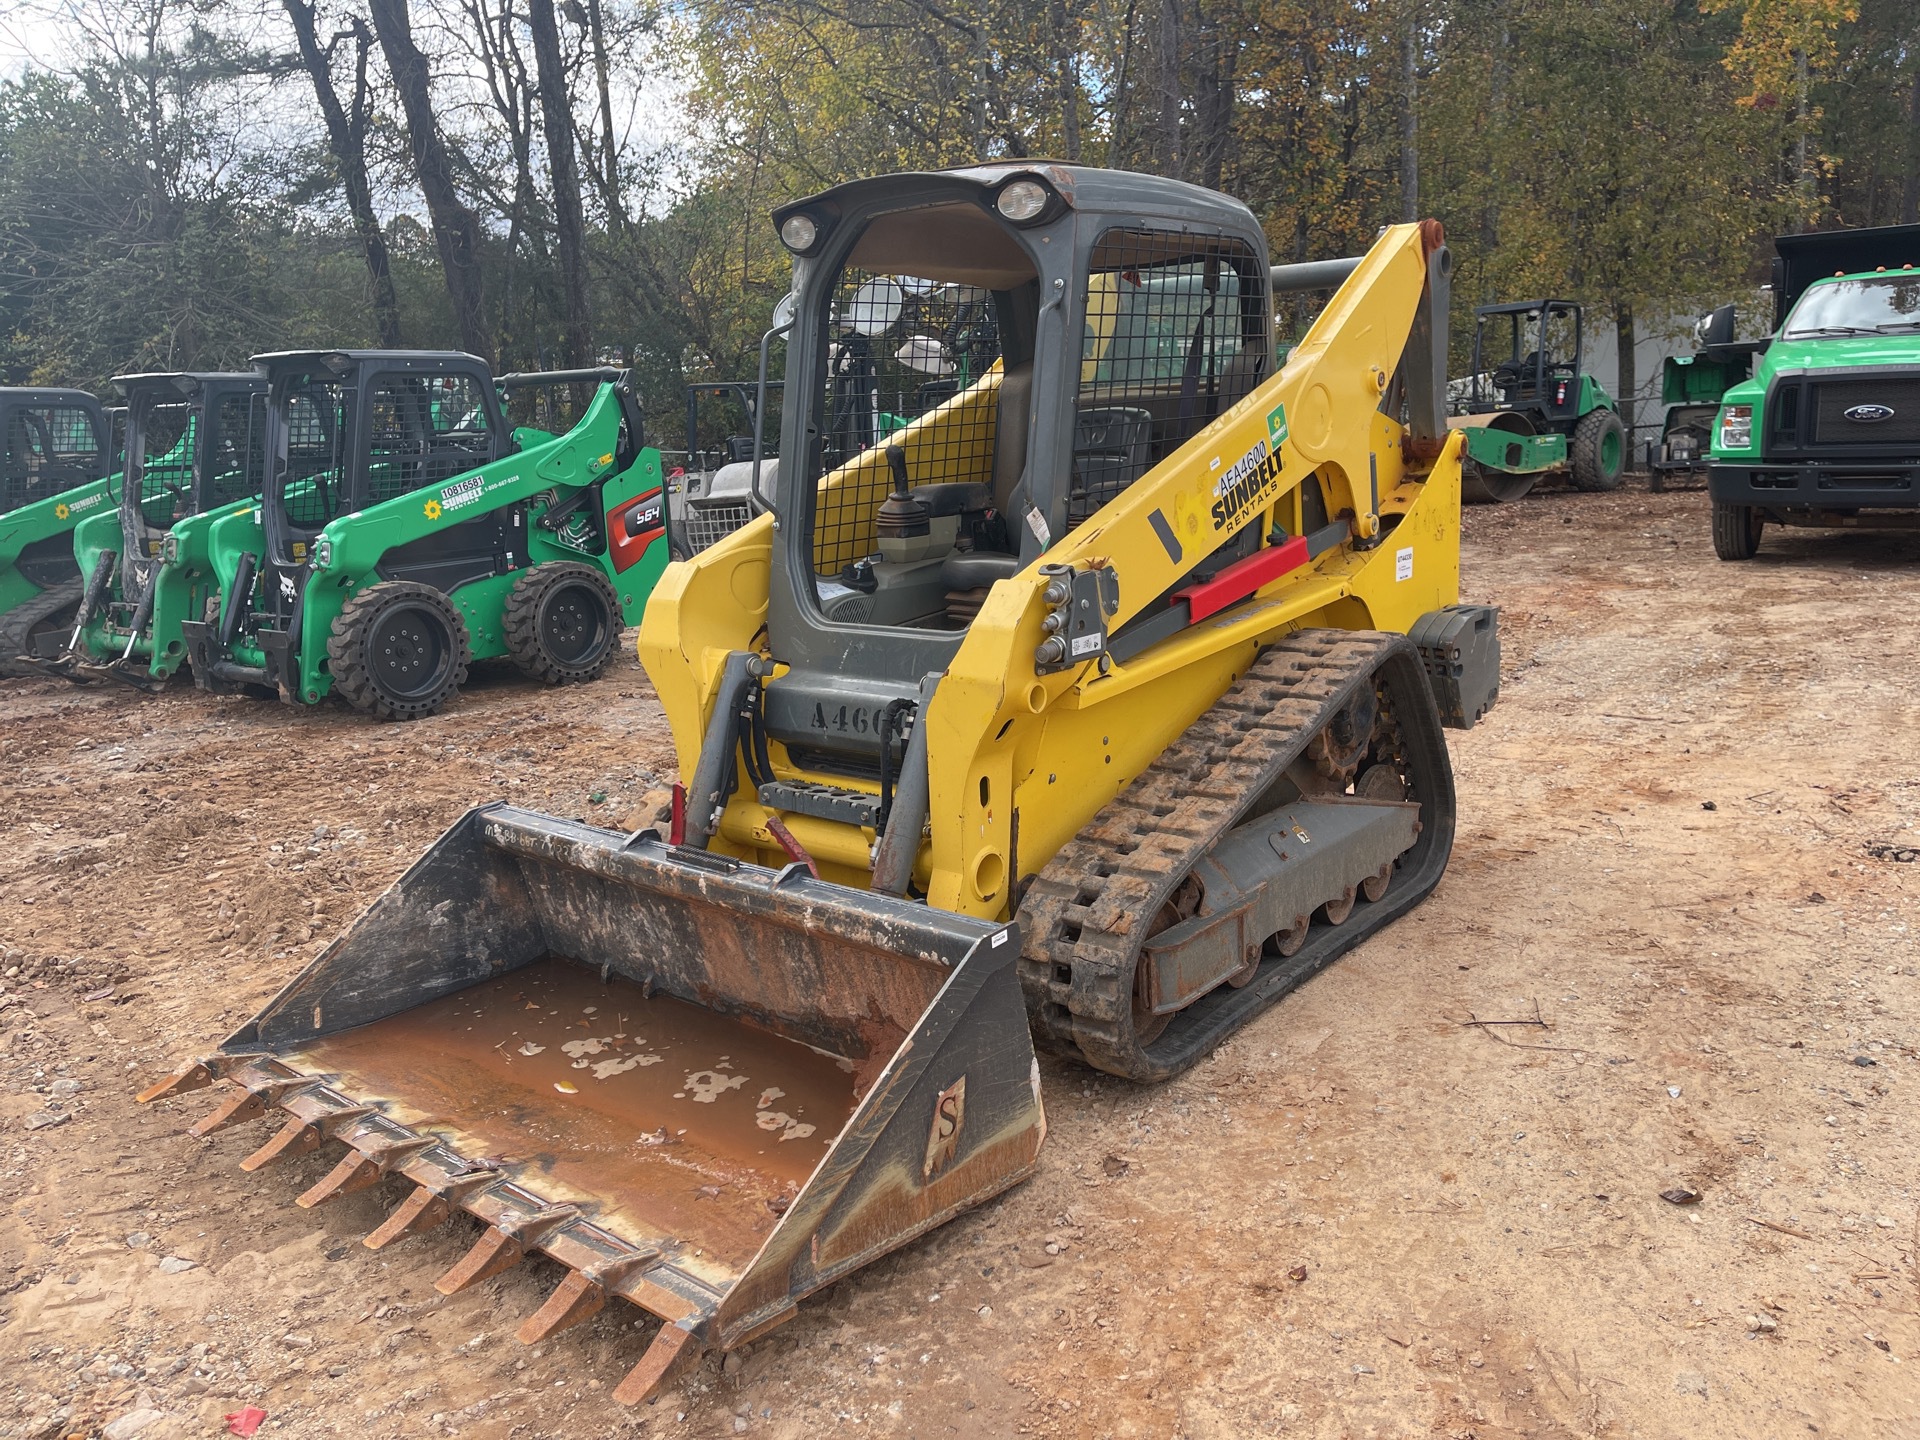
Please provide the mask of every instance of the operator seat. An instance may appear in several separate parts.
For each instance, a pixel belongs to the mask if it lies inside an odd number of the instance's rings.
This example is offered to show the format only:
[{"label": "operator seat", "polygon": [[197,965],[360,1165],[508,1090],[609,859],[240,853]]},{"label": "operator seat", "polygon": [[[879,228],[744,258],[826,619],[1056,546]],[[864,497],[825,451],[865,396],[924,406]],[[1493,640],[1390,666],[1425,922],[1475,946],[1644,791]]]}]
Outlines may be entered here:
[{"label": "operator seat", "polygon": [[984,589],[1019,572],[1018,538],[1029,503],[1025,481],[1033,375],[1031,362],[1007,368],[997,391],[991,484],[994,507],[1004,518],[1013,554],[976,551],[951,553],[943,562],[938,578],[945,589],[953,591]]}]

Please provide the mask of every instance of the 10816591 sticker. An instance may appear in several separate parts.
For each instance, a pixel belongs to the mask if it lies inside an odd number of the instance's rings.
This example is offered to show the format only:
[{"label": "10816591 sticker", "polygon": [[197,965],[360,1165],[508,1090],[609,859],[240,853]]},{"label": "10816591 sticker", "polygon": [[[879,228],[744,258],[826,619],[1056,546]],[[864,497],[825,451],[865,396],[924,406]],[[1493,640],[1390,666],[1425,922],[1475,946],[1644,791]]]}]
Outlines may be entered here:
[{"label": "10816591 sticker", "polygon": [[1395,576],[1396,582],[1404,582],[1412,578],[1414,550],[1410,547],[1397,549],[1395,560]]},{"label": "10816591 sticker", "polygon": [[443,487],[440,492],[439,501],[444,510],[452,511],[480,501],[486,480],[478,474]]}]

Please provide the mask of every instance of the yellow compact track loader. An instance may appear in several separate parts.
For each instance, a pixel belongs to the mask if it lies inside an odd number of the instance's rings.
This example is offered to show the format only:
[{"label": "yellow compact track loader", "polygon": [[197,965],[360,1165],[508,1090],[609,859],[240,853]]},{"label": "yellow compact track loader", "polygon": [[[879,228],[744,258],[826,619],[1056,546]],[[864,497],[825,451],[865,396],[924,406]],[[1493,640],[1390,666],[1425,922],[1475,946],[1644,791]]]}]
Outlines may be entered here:
[{"label": "yellow compact track loader", "polygon": [[[1139,1081],[1170,1076],[1434,888],[1451,852],[1455,798],[1442,724],[1472,725],[1498,692],[1496,613],[1458,602],[1460,444],[1444,413],[1448,257],[1435,224],[1390,226],[1363,258],[1272,270],[1253,215],[1222,195],[1151,177],[1030,161],[850,182],[775,213],[795,280],[761,355],[786,347],[778,460],[755,460],[753,521],[666,572],[646,612],[639,646],[673,729],[682,779],[657,827],[626,836],[494,805],[472,812],[258,1016],[146,1099],[223,1082],[229,1097],[194,1133],[273,1113],[283,1122],[246,1168],[342,1141],[347,1151],[302,1205],[398,1177],[413,1188],[366,1243],[377,1248],[466,1211],[486,1228],[440,1287],[450,1293],[540,1250],[568,1273],[520,1336],[535,1341],[621,1297],[664,1322],[617,1398],[644,1399],[685,1356],[744,1343],[793,1315],[798,1299],[1031,1174],[1045,1129],[1033,1041]],[[1331,263],[1339,289],[1283,369],[1273,369],[1273,292],[1326,284]]]}]

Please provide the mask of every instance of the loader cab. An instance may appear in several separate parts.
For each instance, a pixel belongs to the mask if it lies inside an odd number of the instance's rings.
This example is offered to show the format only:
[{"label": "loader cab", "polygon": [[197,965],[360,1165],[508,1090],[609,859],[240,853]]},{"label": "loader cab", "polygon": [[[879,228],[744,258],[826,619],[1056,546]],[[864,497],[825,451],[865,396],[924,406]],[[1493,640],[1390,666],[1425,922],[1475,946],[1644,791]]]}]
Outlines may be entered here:
[{"label": "loader cab", "polygon": [[768,625],[773,656],[791,670],[767,688],[768,731],[820,767],[869,774],[878,711],[946,668],[995,582],[1017,574],[1253,388],[1271,366],[1267,252],[1261,229],[1245,206],[1207,190],[1154,177],[1026,161],[857,181],[779,209],[772,219],[796,261],[776,483],[762,487],[778,516]]},{"label": "loader cab", "polygon": [[264,465],[265,379],[253,372],[179,373],[122,375],[113,382],[127,400],[125,453],[119,517],[127,556],[160,556],[166,532],[180,520],[259,495]]},{"label": "loader cab", "polygon": [[0,437],[4,437],[4,471],[0,471],[0,515],[104,477],[111,468],[110,430],[98,399],[86,392],[72,389],[0,387]]},{"label": "loader cab", "polygon": [[[272,354],[254,357],[267,379],[265,440],[267,462],[262,497],[267,605],[282,621],[290,619],[306,577],[311,549],[329,523],[466,474],[508,453],[512,444],[489,368],[479,357],[457,352],[337,351]],[[439,583],[432,570],[467,567],[476,553],[491,567],[497,540],[489,528],[499,520],[484,516],[472,524],[443,526],[432,539],[433,554],[414,557],[423,573],[409,576]],[[441,496],[434,503],[457,509],[459,496]],[[469,534],[476,525],[488,533]]]},{"label": "loader cab", "polygon": [[1546,429],[1556,424],[1570,426],[1592,406],[1583,403],[1583,310],[1579,304],[1562,300],[1545,299],[1477,307],[1469,414],[1516,410],[1530,415]]}]

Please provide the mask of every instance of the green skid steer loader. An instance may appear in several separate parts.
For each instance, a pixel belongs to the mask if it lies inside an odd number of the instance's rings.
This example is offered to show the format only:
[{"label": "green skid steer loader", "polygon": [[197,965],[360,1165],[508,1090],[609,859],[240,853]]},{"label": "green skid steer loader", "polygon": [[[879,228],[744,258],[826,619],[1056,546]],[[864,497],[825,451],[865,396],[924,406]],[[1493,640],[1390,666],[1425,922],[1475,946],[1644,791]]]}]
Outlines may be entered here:
[{"label": "green skid steer loader", "polygon": [[1466,432],[1462,498],[1471,501],[1509,502],[1525,496],[1541,478],[1564,472],[1578,491],[1611,491],[1623,484],[1628,440],[1613,399],[1582,364],[1582,306],[1565,300],[1542,299],[1478,307],[1466,411],[1449,419],[1449,427]]},{"label": "green skid steer loader", "polygon": [[[262,688],[293,704],[316,704],[333,692],[378,719],[415,719],[436,713],[458,691],[473,660],[509,656],[526,672],[551,684],[590,681],[605,671],[625,625],[636,622],[668,558],[660,455],[644,445],[640,411],[624,372],[606,369],[494,377],[480,358],[449,352],[331,351],[256,356],[268,383],[262,503],[214,522],[210,545],[221,601],[183,629],[197,684],[218,693]],[[597,385],[578,423],[559,437],[534,429],[507,430],[500,401],[502,389]],[[299,432],[305,414],[324,444],[304,443]]]},{"label": "green skid steer loader", "polygon": [[29,653],[43,635],[66,637],[84,586],[73,553],[72,532],[83,516],[111,509],[112,498],[108,475],[113,466],[110,426],[96,397],[79,389],[0,388],[0,433],[5,439],[4,473],[0,475],[0,676],[33,673],[14,658]]},{"label": "green skid steer loader", "polygon": [[263,465],[264,380],[254,373],[176,372],[121,376],[114,383],[127,399],[125,456],[116,509],[89,514],[74,530],[73,554],[86,585],[69,635],[43,635],[29,660],[78,682],[111,677],[148,690],[165,685],[187,657],[182,623],[201,616],[216,591],[208,544],[213,523],[258,501]]}]

